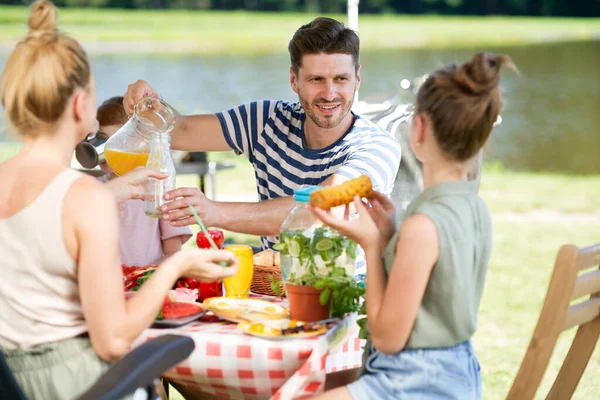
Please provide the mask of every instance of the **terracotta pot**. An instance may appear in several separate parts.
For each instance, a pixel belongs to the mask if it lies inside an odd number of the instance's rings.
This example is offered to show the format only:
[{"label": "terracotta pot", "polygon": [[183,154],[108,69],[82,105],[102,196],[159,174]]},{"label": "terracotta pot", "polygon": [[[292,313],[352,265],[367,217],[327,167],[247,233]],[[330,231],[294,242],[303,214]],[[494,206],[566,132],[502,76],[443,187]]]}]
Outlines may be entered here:
[{"label": "terracotta pot", "polygon": [[307,322],[312,322],[329,318],[331,310],[332,295],[327,305],[320,305],[319,298],[322,291],[308,286],[302,286],[286,283],[290,314],[291,319]]}]

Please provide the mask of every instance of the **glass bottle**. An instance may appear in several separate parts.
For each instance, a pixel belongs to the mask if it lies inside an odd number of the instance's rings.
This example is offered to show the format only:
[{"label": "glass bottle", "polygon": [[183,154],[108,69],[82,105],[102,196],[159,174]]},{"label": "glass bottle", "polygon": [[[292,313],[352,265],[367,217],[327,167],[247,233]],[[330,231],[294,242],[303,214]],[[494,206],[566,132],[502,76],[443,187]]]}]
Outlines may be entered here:
[{"label": "glass bottle", "polygon": [[307,273],[326,276],[336,267],[344,268],[347,275],[354,276],[356,253],[357,247],[356,243],[332,229],[326,226],[309,211],[308,204],[311,192],[320,188],[319,186],[310,186],[294,190],[295,206],[282,224],[280,232],[279,243],[272,248],[281,251],[280,258],[282,280],[288,282],[297,280]]},{"label": "glass bottle", "polygon": [[170,135],[167,133],[153,133],[146,167],[154,169],[163,172],[168,173],[168,177],[164,179],[149,178],[145,185],[144,208],[145,214],[150,217],[160,218],[163,214],[160,208],[166,201],[164,198],[165,193],[174,189],[176,185],[176,174],[174,161],[171,154],[170,141]]},{"label": "glass bottle", "polygon": [[164,134],[168,133],[173,129],[176,119],[174,110],[163,99],[144,97],[135,104],[133,116],[114,135],[109,138],[104,147],[104,153],[107,163],[117,175],[122,175],[138,166],[147,166],[153,133]]}]

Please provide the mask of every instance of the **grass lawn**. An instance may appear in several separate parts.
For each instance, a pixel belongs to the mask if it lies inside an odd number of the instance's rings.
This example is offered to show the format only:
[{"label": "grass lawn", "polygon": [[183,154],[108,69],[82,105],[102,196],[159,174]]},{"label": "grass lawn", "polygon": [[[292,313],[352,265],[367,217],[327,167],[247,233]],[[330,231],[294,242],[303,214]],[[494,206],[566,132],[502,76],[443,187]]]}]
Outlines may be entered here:
[{"label": "grass lawn", "polygon": [[[513,172],[491,165],[485,165],[480,193],[488,203],[494,219],[494,247],[480,314],[478,330],[473,340],[482,368],[485,399],[504,399],[523,357],[539,314],[559,246],[568,243],[584,246],[600,241],[599,205],[600,191],[600,176],[570,176]],[[253,170],[244,157],[234,157],[229,153],[211,153],[210,160],[233,159],[237,164],[236,169],[217,172],[217,198],[224,200],[237,200],[255,199]],[[600,352],[597,347],[573,399],[597,399],[600,392]],[[562,336],[537,398],[544,398],[568,348],[567,341],[575,335],[573,329]],[[226,237],[236,242],[258,243],[258,238],[226,232]],[[197,186],[197,176],[178,176],[178,186]],[[0,145],[0,162],[16,149]],[[545,220],[534,213],[542,211],[553,213],[552,217]],[[186,246],[194,246],[191,240]]]},{"label": "grass lawn", "polygon": [[[203,11],[84,9],[64,8],[60,10],[60,28],[87,44],[90,51],[112,53],[117,49],[130,52],[232,54],[286,52],[288,42],[297,28],[314,18],[317,14],[278,13],[222,12]],[[390,15],[361,15],[359,23],[362,47],[367,49],[469,47],[525,44],[543,41],[564,40],[589,40],[600,38],[600,19],[535,18],[513,17],[451,17]],[[0,44],[8,44],[26,32],[25,23],[28,9],[20,6],[0,6]],[[152,42],[152,46],[119,46],[134,42]],[[342,21],[346,21],[346,15],[331,15]]]}]

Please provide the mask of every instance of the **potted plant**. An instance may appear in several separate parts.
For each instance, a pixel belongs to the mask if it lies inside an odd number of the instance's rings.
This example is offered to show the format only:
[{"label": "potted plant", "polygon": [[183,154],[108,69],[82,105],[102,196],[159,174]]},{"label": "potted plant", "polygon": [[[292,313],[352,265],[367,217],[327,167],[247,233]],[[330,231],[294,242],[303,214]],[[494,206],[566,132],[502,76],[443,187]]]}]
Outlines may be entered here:
[{"label": "potted plant", "polygon": [[[279,242],[273,248],[281,252],[282,273],[289,302],[291,318],[307,322],[317,321],[331,317],[343,317],[345,314],[358,311],[360,307],[360,299],[364,292],[364,288],[355,281],[354,274],[357,244],[328,227],[322,226],[314,229],[293,229],[282,231]],[[281,294],[278,283],[273,280],[272,288],[275,292]]]}]

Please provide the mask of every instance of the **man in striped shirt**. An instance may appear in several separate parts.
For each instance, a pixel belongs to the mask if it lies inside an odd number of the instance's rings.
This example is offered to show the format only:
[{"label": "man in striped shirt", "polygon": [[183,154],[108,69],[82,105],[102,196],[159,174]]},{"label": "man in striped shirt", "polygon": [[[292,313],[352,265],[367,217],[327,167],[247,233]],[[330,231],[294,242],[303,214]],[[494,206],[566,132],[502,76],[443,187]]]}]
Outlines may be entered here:
[{"label": "man in striped shirt", "polygon": [[[400,145],[395,138],[382,129],[350,111],[360,82],[359,45],[358,35],[336,20],[320,17],[298,29],[289,44],[291,62],[290,83],[300,100],[296,103],[277,101],[259,101],[246,104],[218,114],[180,116],[172,135],[172,147],[179,150],[196,151],[225,151],[233,149],[238,154],[244,154],[254,166],[257,188],[260,198],[259,203],[221,202],[209,200],[196,188],[179,188],[167,194],[168,199],[180,198],[163,206],[164,217],[176,227],[195,223],[188,206],[192,204],[206,224],[237,232],[262,236],[263,247],[270,247],[277,242],[280,226],[293,207],[293,190],[305,185],[335,185],[364,174],[370,177],[376,190],[387,195],[391,193],[401,157]],[[125,109],[131,114],[136,101],[145,96],[159,96],[146,81],[138,81],[128,87],[124,102]],[[364,261],[357,264],[357,273],[364,273]]]}]

